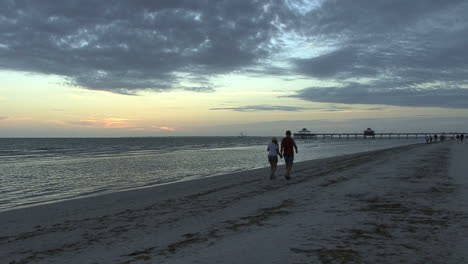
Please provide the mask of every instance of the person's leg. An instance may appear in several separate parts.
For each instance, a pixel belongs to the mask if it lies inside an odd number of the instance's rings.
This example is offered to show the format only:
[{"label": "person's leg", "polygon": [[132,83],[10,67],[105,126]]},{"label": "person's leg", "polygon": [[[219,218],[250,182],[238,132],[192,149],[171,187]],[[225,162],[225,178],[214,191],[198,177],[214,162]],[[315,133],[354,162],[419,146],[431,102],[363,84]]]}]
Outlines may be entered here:
[{"label": "person's leg", "polygon": [[273,157],[269,156],[268,158],[270,165],[271,172],[270,175],[270,179],[273,179],[275,176],[276,171],[277,167],[278,159],[277,157]]},{"label": "person's leg", "polygon": [[291,172],[292,168],[292,164],[290,163],[287,168],[287,179],[291,178],[290,177]]},{"label": "person's leg", "polygon": [[288,181],[290,178],[290,177],[292,166],[293,158],[289,156],[287,156],[285,157],[286,167],[286,172],[285,177]]},{"label": "person's leg", "polygon": [[288,176],[286,178],[287,180],[291,179],[291,176],[292,166],[294,162],[294,156],[290,156],[289,158],[288,156],[288,165],[287,170],[288,174],[287,172]]},{"label": "person's leg", "polygon": [[286,179],[288,176],[288,171],[289,163],[288,156],[284,156],[285,166],[285,175],[284,175]]},{"label": "person's leg", "polygon": [[293,165],[293,163],[292,161],[289,167],[288,174],[289,178],[290,178]]},{"label": "person's leg", "polygon": [[274,178],[273,177],[274,164],[272,160],[269,160],[270,166],[270,179]]},{"label": "person's leg", "polygon": [[277,170],[277,164],[278,163],[274,162],[272,164],[272,171],[271,169],[272,173],[272,178],[275,178],[276,168]]}]

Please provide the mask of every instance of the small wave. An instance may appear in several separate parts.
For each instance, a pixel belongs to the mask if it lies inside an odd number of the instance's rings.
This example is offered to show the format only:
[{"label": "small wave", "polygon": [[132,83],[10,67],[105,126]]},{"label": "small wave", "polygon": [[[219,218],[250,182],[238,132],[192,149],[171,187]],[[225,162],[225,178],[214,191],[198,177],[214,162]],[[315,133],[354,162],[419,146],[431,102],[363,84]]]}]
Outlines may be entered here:
[{"label": "small wave", "polygon": [[97,189],[85,192],[81,192],[78,194],[72,196],[77,198],[79,197],[83,197],[92,196],[96,194],[100,194],[108,192],[113,189],[109,188],[100,188],[98,189]]}]

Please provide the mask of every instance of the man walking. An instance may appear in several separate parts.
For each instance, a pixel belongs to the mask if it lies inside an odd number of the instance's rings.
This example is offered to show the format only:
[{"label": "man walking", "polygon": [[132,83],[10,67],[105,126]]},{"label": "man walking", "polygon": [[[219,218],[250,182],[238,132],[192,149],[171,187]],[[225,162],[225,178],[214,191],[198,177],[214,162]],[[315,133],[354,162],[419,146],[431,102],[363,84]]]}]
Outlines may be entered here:
[{"label": "man walking", "polygon": [[286,137],[283,138],[281,142],[281,148],[280,152],[283,156],[286,164],[286,173],[285,178],[290,181],[290,176],[293,164],[294,156],[294,148],[296,153],[298,153],[297,145],[296,144],[294,140],[291,136],[291,131],[287,130],[289,131],[286,131]]}]

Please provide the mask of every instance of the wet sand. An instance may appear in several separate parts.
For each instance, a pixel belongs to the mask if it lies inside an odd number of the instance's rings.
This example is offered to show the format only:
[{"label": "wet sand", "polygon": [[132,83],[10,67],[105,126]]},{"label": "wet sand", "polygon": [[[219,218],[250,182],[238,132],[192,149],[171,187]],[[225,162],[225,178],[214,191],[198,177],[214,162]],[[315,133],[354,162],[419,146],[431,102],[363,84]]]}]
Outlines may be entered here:
[{"label": "wet sand", "polygon": [[279,167],[277,180],[270,181],[268,168],[179,183],[33,207],[0,213],[0,258],[3,263],[468,263],[468,231],[468,144],[446,142],[442,144],[421,144],[305,162],[295,164],[291,182],[282,178],[284,167]]}]

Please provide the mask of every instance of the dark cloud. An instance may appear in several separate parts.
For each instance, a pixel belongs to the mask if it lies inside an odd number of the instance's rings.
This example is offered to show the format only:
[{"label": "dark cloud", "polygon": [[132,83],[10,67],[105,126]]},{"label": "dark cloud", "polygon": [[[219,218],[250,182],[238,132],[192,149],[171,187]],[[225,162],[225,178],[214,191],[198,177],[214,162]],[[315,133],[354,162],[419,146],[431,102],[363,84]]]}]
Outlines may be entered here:
[{"label": "dark cloud", "polygon": [[246,112],[269,111],[277,111],[298,112],[307,110],[310,111],[316,111],[333,112],[344,111],[353,109],[353,107],[341,105],[328,105],[321,107],[309,107],[305,108],[303,107],[285,106],[263,105],[247,105],[249,106],[229,107],[225,107],[211,108],[208,110],[216,110],[214,111],[223,110],[227,110],[241,112]]},{"label": "dark cloud", "polygon": [[[78,0],[60,1],[6,0],[0,2],[0,70],[14,70],[65,76],[70,84],[93,89],[128,94],[141,90],[165,91],[177,89],[201,92],[214,91],[216,84],[211,82],[212,77],[232,73],[256,76],[273,75],[288,81],[303,78],[319,79],[323,84],[328,81],[341,82],[343,86],[326,89],[304,89],[296,95],[300,98],[321,102],[451,107],[466,108],[466,104],[452,98],[453,94],[465,96],[464,88],[468,87],[468,19],[468,2],[464,0],[441,1],[437,0],[341,0],[299,1],[266,0],[254,1],[166,0],[104,1]],[[300,44],[291,46],[290,39],[301,40]]]},{"label": "dark cloud", "polygon": [[377,111],[384,110],[387,108],[383,107],[369,107],[371,108],[367,108],[366,110],[371,111]]},{"label": "dark cloud", "polygon": [[379,73],[375,67],[364,67],[364,63],[359,61],[360,59],[356,48],[347,47],[345,48],[336,50],[312,59],[293,59],[293,60],[298,72],[320,78],[347,78],[355,76],[358,77],[372,77]]},{"label": "dark cloud", "polygon": [[233,107],[213,108],[208,109],[211,110],[228,110],[242,112],[248,112],[267,111],[285,111],[294,112],[306,110],[307,109],[300,107],[286,106],[282,106],[262,105],[248,105],[250,106]]},{"label": "dark cloud", "polygon": [[316,108],[317,110],[321,110],[330,112],[334,112],[350,110],[352,109],[352,107],[346,106],[340,106],[334,105],[330,105],[330,106],[323,108]]},{"label": "dark cloud", "polygon": [[[67,77],[70,83],[88,88],[130,94],[138,90],[149,89],[159,91],[174,89],[180,89],[200,91],[212,91],[213,87],[208,79],[215,74],[231,73],[256,64],[272,52],[271,39],[280,33],[272,22],[286,16],[289,10],[283,1],[207,1],[176,0],[96,1],[86,0],[54,1],[50,0],[38,1],[22,1],[4,0],[0,4],[0,69],[27,71],[39,73],[61,75]],[[187,78],[195,85],[186,86]]]},{"label": "dark cloud", "polygon": [[308,100],[322,102],[400,105],[407,106],[431,106],[455,108],[467,108],[466,97],[468,80],[468,34],[468,22],[465,18],[468,7],[468,2],[459,0],[449,1],[428,1],[424,0],[406,1],[361,0],[357,1],[332,0],[323,2],[319,9],[312,10],[307,16],[307,20],[303,21],[302,30],[313,42],[331,43],[327,51],[308,58],[296,58],[291,60],[297,73],[323,80],[339,80],[343,86],[327,89],[306,89],[299,92],[298,97]]},{"label": "dark cloud", "polygon": [[307,100],[317,102],[352,104],[376,104],[402,106],[415,107],[430,107],[453,108],[468,108],[468,89],[453,88],[449,89],[438,88],[432,89],[417,89],[413,88],[409,89],[376,89],[361,85],[357,84],[345,87],[331,88],[309,88],[301,90],[294,96]]}]

